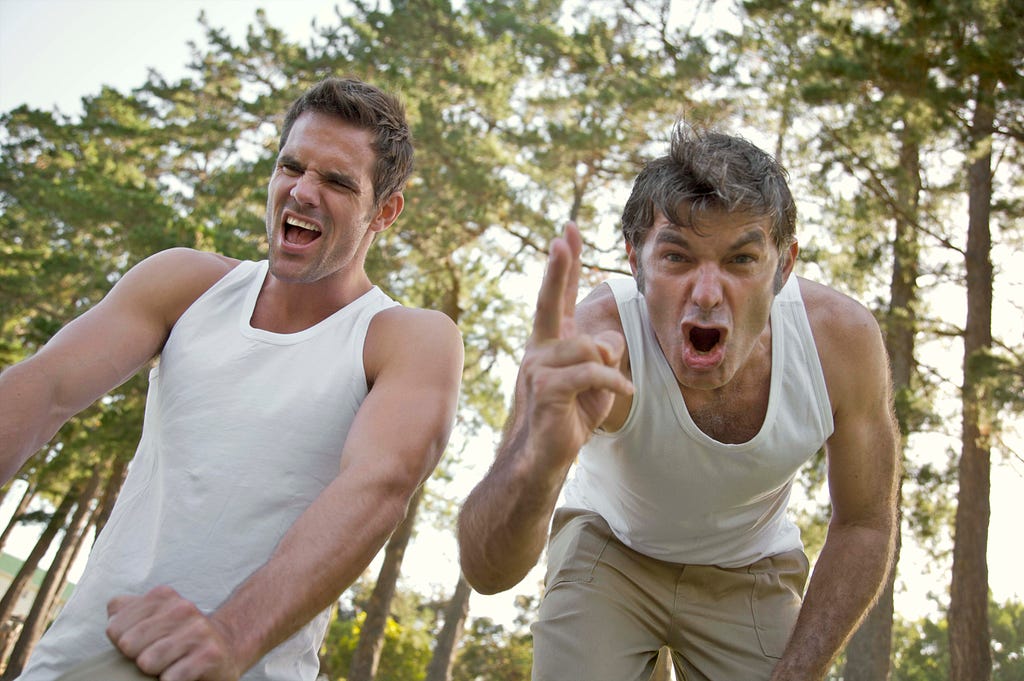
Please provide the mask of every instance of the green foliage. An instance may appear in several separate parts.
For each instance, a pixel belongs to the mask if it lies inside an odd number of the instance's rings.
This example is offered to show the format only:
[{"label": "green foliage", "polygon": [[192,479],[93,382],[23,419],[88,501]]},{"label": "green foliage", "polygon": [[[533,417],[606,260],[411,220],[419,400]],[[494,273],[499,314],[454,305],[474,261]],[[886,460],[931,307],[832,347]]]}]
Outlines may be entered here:
[{"label": "green foliage", "polygon": [[912,623],[897,619],[894,623],[894,640],[892,681],[927,681],[948,678],[948,633],[945,621],[937,623],[927,619]]},{"label": "green foliage", "polygon": [[907,462],[904,503],[902,509],[906,531],[917,539],[936,559],[948,554],[949,531],[955,514],[954,497],[949,491],[955,483],[955,452],[947,450],[945,461],[919,463],[912,461]]},{"label": "green foliage", "polygon": [[[389,619],[385,627],[385,639],[379,667],[375,679],[379,681],[422,681],[431,655],[431,639],[427,631],[401,624],[394,619]],[[337,617],[337,611],[332,619],[321,655],[323,667],[332,674],[331,678],[337,681],[343,681],[346,677],[352,657],[358,644],[361,625],[367,615],[363,611],[350,619]]]},{"label": "green foliage", "polygon": [[[949,659],[948,626],[945,620],[936,621],[927,618],[914,622],[909,622],[897,617],[894,623],[894,640],[892,681],[930,681],[949,678]],[[1013,600],[1000,604],[990,600],[988,612],[991,634],[991,647],[993,659],[992,681],[1024,681],[1024,604]]]},{"label": "green foliage", "polygon": [[488,618],[477,618],[472,621],[472,625],[466,635],[452,671],[452,681],[526,681],[530,679],[532,660],[532,636],[524,633],[507,632],[503,626],[495,623]]},{"label": "green foliage", "polygon": [[972,381],[986,397],[986,401],[996,410],[1004,409],[1017,413],[1024,411],[1024,369],[1019,358],[1007,355],[989,348],[974,354],[967,359],[966,372],[972,377]]},{"label": "green foliage", "polygon": [[1001,604],[989,601],[989,619],[992,639],[993,663],[993,681],[1024,681],[1024,603],[1011,601]]}]

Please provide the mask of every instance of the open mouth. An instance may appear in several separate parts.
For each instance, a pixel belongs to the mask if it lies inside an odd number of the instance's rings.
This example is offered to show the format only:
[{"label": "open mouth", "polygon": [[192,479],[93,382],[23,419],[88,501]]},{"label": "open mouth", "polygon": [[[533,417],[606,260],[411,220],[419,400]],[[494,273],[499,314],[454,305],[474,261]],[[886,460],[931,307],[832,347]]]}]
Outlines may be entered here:
[{"label": "open mouth", "polygon": [[721,333],[718,329],[698,327],[692,327],[689,332],[689,340],[694,349],[699,353],[706,354],[712,351],[718,344],[721,338]]},{"label": "open mouth", "polygon": [[284,241],[292,245],[303,246],[311,243],[321,236],[321,232],[320,227],[313,223],[294,216],[289,216],[284,221]]}]

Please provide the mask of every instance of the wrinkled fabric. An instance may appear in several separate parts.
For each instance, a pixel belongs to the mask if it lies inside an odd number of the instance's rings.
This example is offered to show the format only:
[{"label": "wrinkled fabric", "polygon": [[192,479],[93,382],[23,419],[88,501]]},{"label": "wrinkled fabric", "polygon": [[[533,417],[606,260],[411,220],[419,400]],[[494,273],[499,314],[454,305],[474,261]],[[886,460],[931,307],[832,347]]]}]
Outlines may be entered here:
[{"label": "wrinkled fabric", "polygon": [[[293,334],[278,334],[251,327],[250,320],[269,266],[265,262],[243,262],[197,299],[175,324],[150,379],[143,433],[117,504],[92,551],[87,568],[64,610],[38,645],[21,680],[52,681],[65,669],[111,647],[104,634],[107,600],[119,594],[142,594],[158,585],[169,585],[205,612],[211,612],[266,560],[294,521],[338,474],[341,450],[352,422],[368,391],[362,360],[364,339],[374,314],[396,304],[376,287],[315,326]],[[317,653],[330,616],[326,611],[268,654],[242,678],[246,681],[313,681],[318,671]]]},{"label": "wrinkled fabric", "polygon": [[613,433],[597,432],[583,448],[572,478],[565,487],[564,506],[589,510],[603,516],[620,542],[647,556],[675,563],[735,567],[749,565],[763,558],[802,548],[799,530],[786,513],[795,474],[832,434],[833,420],[825,381],[796,276],[791,277],[775,299],[771,312],[772,369],[768,409],[760,432],[743,444],[723,444],[702,433],[690,416],[673,373],[657,341],[644,300],[633,279],[620,278],[607,281],[614,292],[628,348],[634,391],[632,409],[621,429]]}]

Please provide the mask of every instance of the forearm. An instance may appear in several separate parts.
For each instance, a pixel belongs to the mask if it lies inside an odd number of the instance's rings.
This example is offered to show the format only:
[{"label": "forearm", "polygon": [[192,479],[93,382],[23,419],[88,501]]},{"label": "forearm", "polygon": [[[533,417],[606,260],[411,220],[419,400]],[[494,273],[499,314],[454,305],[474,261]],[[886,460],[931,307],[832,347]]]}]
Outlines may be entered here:
[{"label": "forearm", "polygon": [[884,583],[892,562],[894,541],[892,526],[883,524],[877,527],[851,526],[831,526],[827,539],[815,565],[797,623],[782,659],[774,671],[772,681],[816,681],[824,678],[832,662],[874,603]]},{"label": "forearm", "polygon": [[289,637],[337,599],[341,592],[357,579],[404,517],[413,486],[381,482],[377,484],[338,479],[324,491],[298,519],[282,539],[269,560],[248,579],[210,617],[223,630],[244,670],[252,666],[266,653]]},{"label": "forearm", "polygon": [[500,447],[494,466],[466,500],[460,513],[458,532],[461,567],[466,578],[477,591],[487,594],[496,593],[511,588],[521,580],[537,562],[546,544],[550,520],[569,466],[544,467],[536,464],[524,431],[520,430],[518,436],[510,439]]}]

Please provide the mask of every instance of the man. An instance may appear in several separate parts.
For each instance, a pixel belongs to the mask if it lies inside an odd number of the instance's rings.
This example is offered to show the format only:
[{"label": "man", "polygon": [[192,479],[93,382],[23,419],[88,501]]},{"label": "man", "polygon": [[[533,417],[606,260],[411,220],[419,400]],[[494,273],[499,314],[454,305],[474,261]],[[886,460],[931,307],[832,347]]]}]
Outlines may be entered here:
[{"label": "man", "polygon": [[328,78],[297,99],[286,116],[267,202],[268,262],[241,262],[215,254],[175,248],[152,256],[127,273],[99,305],[62,329],[40,352],[0,375],[0,462],[6,480],[72,416],[159,355],[159,366],[153,371],[143,435],[124,488],[73,597],[37,648],[22,678],[26,681],[50,681],[70,666],[112,645],[144,672],[171,681],[239,679],[313,680],[330,604],[358,577],[406,513],[409,498],[437,464],[453,424],[463,359],[462,341],[454,324],[442,313],[399,307],[370,282],[363,265],[374,238],[396,220],[404,207],[403,188],[412,168],[413,148],[402,105],[396,98],[357,80]]},{"label": "man", "polygon": [[[459,541],[464,574],[484,594],[511,588],[539,559],[551,526],[544,597],[534,629],[534,680],[640,681],[650,677],[660,647],[668,645],[679,679],[726,681],[819,679],[875,598],[891,561],[895,524],[896,440],[886,356],[877,324],[867,310],[834,290],[791,275],[798,250],[794,235],[795,209],[783,171],[768,155],[740,138],[676,127],[670,153],[648,164],[636,180],[621,221],[633,278],[608,281],[575,306],[582,239],[573,224],[554,242],[538,299],[534,330],[522,361],[512,414],[491,469],[466,500],[460,516]],[[808,567],[797,528],[785,515],[795,472],[823,445],[827,448],[832,515],[827,539],[800,607]],[[561,489],[579,452],[573,478]]]}]

